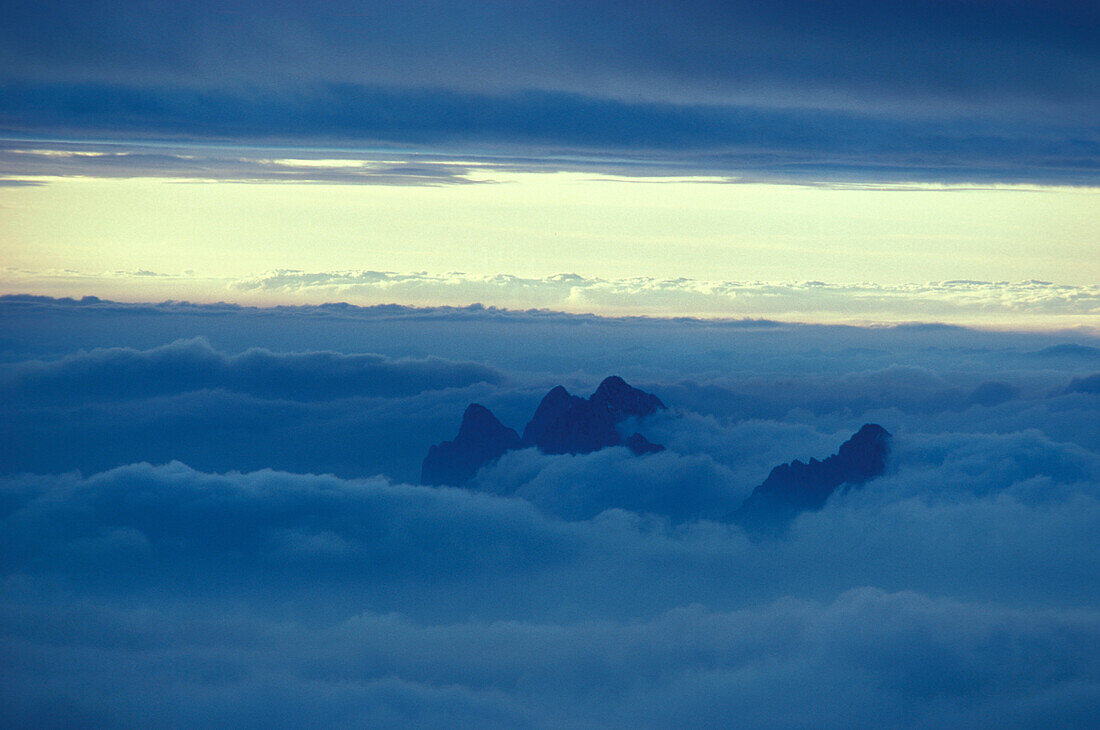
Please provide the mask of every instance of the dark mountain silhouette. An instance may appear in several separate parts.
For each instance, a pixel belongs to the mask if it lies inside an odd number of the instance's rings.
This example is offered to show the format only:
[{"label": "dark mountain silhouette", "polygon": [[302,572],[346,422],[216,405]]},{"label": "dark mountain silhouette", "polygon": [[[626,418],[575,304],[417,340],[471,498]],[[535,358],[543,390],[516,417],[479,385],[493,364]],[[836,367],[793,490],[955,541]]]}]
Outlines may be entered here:
[{"label": "dark mountain silhouette", "polygon": [[585,399],[571,395],[563,386],[559,385],[552,389],[544,396],[531,420],[524,429],[523,436],[524,443],[530,445],[537,444],[542,441],[548,429],[563,418],[576,406],[586,403]]},{"label": "dark mountain silhouette", "polygon": [[891,434],[877,424],[865,424],[831,456],[821,461],[811,457],[808,464],[798,460],[775,467],[764,482],[758,486],[733,515],[733,519],[755,533],[780,533],[799,512],[820,509],[835,490],[843,484],[859,485],[881,474],[885,467]]},{"label": "dark mountain silhouette", "polygon": [[475,403],[467,407],[458,433],[454,440],[431,446],[422,466],[421,483],[435,485],[460,485],[471,479],[480,467],[498,458],[506,451],[521,447],[521,439],[514,430],[505,426],[485,407]]},{"label": "dark mountain silhouette", "polygon": [[651,453],[656,453],[665,450],[664,445],[655,444],[651,442],[639,433],[635,432],[622,443],[637,455],[641,455]]},{"label": "dark mountain silhouette", "polygon": [[644,417],[666,407],[656,396],[632,387],[616,375],[604,380],[590,398],[586,400],[569,394],[559,385],[544,398],[531,422],[525,430],[525,443],[536,446],[546,454],[581,454],[624,443],[615,425],[629,417]]},{"label": "dark mountain silhouette", "polygon": [[631,386],[618,376],[610,376],[603,381],[588,401],[599,410],[608,412],[617,422],[629,417],[644,417],[667,407],[656,396]]},{"label": "dark mountain silhouette", "polygon": [[508,450],[533,446],[548,454],[585,454],[610,446],[624,445],[637,455],[659,452],[665,447],[650,442],[637,432],[623,441],[616,425],[627,418],[647,416],[666,407],[656,396],[631,386],[616,375],[604,380],[590,398],[586,399],[572,395],[560,385],[547,392],[524,430],[522,439],[502,424],[486,408],[475,404],[468,408],[458,435],[454,440],[431,447],[422,467],[422,483],[460,485],[471,479],[480,467],[491,462]]},{"label": "dark mountain silhouette", "polygon": [[1100,394],[1100,372],[1086,377],[1074,378],[1066,388],[1064,393],[1068,394],[1073,393]]}]

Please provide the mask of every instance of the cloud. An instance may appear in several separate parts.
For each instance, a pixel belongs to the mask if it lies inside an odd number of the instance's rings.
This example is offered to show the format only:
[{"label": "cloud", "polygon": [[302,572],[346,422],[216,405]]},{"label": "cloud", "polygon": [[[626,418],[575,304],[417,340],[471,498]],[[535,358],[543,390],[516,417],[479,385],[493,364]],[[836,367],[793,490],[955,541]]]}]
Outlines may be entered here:
[{"label": "cloud", "polygon": [[[926,1],[898,5],[852,0],[824,5],[807,0],[766,7],[756,3],[656,2],[637,7],[572,2],[461,4],[437,1],[382,9],[340,0],[314,4],[309,12],[279,3],[198,2],[166,8],[135,0],[93,12],[80,3],[57,0],[45,12],[9,1],[0,35],[0,125],[10,137],[104,138],[360,147],[382,144],[501,152],[528,158],[592,156],[605,171],[627,165],[715,171],[758,179],[812,181],[927,181],[1097,184],[1095,33],[1100,23],[1090,5],[1072,2],[942,3]],[[294,171],[243,164],[228,172],[246,179],[311,179]],[[408,184],[424,183],[420,174],[398,169],[392,176],[345,174],[344,181]],[[109,174],[113,165],[188,168],[182,160],[85,161]],[[460,182],[463,173],[437,174],[427,177]]]},{"label": "cloud", "polygon": [[[1084,332],[1014,333],[947,327],[857,327],[800,325],[761,321],[723,321],[626,318],[481,308],[328,305],[270,308],[179,303],[129,304],[86,298],[73,301],[17,295],[0,299],[0,382],[6,395],[0,426],[0,464],[5,472],[99,471],[138,461],[161,463],[176,459],[209,471],[277,469],[356,477],[380,474],[414,482],[429,445],[453,437],[466,405],[480,401],[511,426],[526,423],[542,395],[559,382],[574,392],[589,392],[608,374],[619,374],[673,406],[675,417],[646,419],[642,432],[679,455],[704,458],[695,468],[717,474],[708,459],[733,472],[733,490],[752,488],[775,464],[829,454],[865,421],[924,432],[1007,433],[1034,428],[1059,441],[1100,449],[1093,395],[1064,392],[1074,378],[1085,378],[1096,370],[1086,361],[1034,355],[1045,348],[1096,342]],[[982,403],[974,398],[985,382],[1005,383],[1016,397]]]},{"label": "cloud", "polygon": [[[1011,434],[897,434],[886,475],[831,499],[822,511],[800,515],[786,541],[759,545],[749,542],[738,528],[713,522],[718,511],[756,485],[702,456],[663,454],[632,460],[616,449],[583,456],[542,456],[533,451],[516,452],[480,475],[479,487],[516,495],[503,498],[473,491],[405,486],[380,477],[352,480],[269,471],[209,474],[175,463],[164,466],[132,465],[91,476],[10,476],[3,478],[3,564],[12,575],[66,575],[80,584],[157,589],[173,585],[202,593],[207,586],[253,585],[262,575],[266,592],[347,591],[353,584],[392,608],[428,615],[447,608],[429,603],[413,608],[425,593],[478,606],[476,592],[529,577],[528,592],[501,598],[488,613],[521,610],[553,613],[562,601],[578,600],[596,613],[639,612],[700,600],[722,604],[767,596],[832,594],[857,584],[893,585],[987,600],[1021,600],[1039,596],[1071,606],[1089,595],[1090,583],[1080,579],[1094,567],[1096,532],[1091,527],[1100,516],[1100,460],[1093,451],[1025,431]],[[772,430],[797,443],[802,427],[774,423]],[[634,584],[604,584],[605,570],[614,570]],[[820,433],[817,438],[835,450],[836,436]],[[405,582],[380,595],[376,585]]]},{"label": "cloud", "polygon": [[[1100,444],[1096,395],[1066,388],[1095,374],[1088,331],[1008,332],[939,325],[865,327],[587,315],[465,307],[317,305],[272,308],[13,296],[0,299],[0,363],[5,391],[0,428],[0,706],[12,726],[283,726],[288,724],[457,727],[664,727],[739,724],[745,727],[1026,727],[1087,725],[1100,709],[1100,619],[1095,576],[1100,570]],[[507,424],[523,424],[551,384],[586,393],[611,372],[660,397],[671,409],[628,425],[669,449],[640,459],[619,448],[575,456],[516,451],[480,472],[471,490],[411,486],[429,444],[451,437],[468,402],[483,402]],[[866,420],[895,433],[887,473],[796,518],[785,537],[755,541],[723,518],[779,463],[829,455]],[[378,286],[428,286],[427,278],[377,274]],[[987,291],[968,282],[947,289]]]},{"label": "cloud", "polygon": [[[92,145],[66,157],[66,148],[41,151],[23,144],[0,155],[0,172],[6,175],[178,176],[197,179],[384,184],[428,184],[470,182],[474,163],[501,170],[585,170],[632,175],[710,176],[740,182],[1096,185],[1100,140],[1086,121],[1031,119],[1020,109],[1000,122],[975,117],[899,117],[862,111],[789,107],[686,105],[618,100],[547,91],[527,91],[488,96],[461,91],[341,85],[285,89],[265,95],[222,89],[120,87],[116,85],[19,85],[0,90],[0,127],[10,138],[32,138],[47,132],[62,139],[171,140],[179,150],[148,147],[120,152]],[[210,148],[227,139],[246,147],[310,148],[305,159],[329,156],[320,149],[397,146],[399,157],[427,150],[440,160],[364,160],[361,152],[326,170],[290,159],[303,153],[249,150],[233,155]],[[207,145],[187,152],[187,141]]]},{"label": "cloud", "polygon": [[[567,274],[530,278],[506,274],[482,276],[459,272],[435,273],[364,270],[317,272],[278,270],[243,278],[211,278],[191,272],[171,273],[140,271],[83,272],[68,270],[36,271],[9,267],[0,271],[0,287],[11,293],[4,300],[10,306],[25,306],[41,291],[72,293],[77,300],[90,291],[146,292],[151,296],[177,296],[181,286],[210,301],[225,296],[245,304],[329,305],[312,313],[316,316],[383,316],[520,319],[544,322],[597,311],[606,317],[625,316],[667,319],[670,311],[682,318],[739,320],[739,327],[774,327],[780,322],[929,323],[977,324],[1034,328],[1079,327],[1084,332],[1095,329],[1096,314],[1100,313],[1100,287],[1042,281],[948,281],[900,284],[806,281],[712,281],[684,278],[639,277],[615,279]],[[1088,355],[1073,356],[1062,350],[1039,354],[1034,357],[1080,360]],[[118,304],[93,298],[85,303],[104,308]],[[167,311],[168,301],[157,305],[141,305]],[[194,306],[193,313],[215,311]],[[210,305],[227,311],[231,304]],[[434,307],[423,307],[424,302],[440,303]],[[1061,343],[1076,347],[1091,347],[1077,343]],[[171,307],[193,306],[176,302]]]},{"label": "cloud", "polygon": [[1100,394],[1100,372],[1083,378],[1075,378],[1067,387],[1067,392],[1075,392],[1093,394]]},{"label": "cloud", "polygon": [[[858,0],[837,3],[827,9],[807,0],[776,7],[748,3],[658,2],[632,9],[569,2],[462,5],[437,1],[383,10],[341,0],[319,3],[309,11],[273,2],[254,4],[200,2],[167,10],[138,0],[95,13],[76,2],[52,2],[47,15],[14,4],[0,39],[7,79],[62,83],[102,83],[108,80],[143,86],[187,82],[200,88],[233,85],[252,88],[259,101],[274,82],[299,85],[319,82],[462,90],[493,94],[530,88],[618,98],[660,99],[700,103],[740,101],[753,105],[872,106],[878,110],[923,103],[955,104],[970,112],[1003,106],[1025,109],[1039,98],[1059,109],[1095,103],[1096,93],[1085,70],[1095,67],[1093,32],[1099,20],[1092,8],[1069,2],[1010,2],[993,9],[981,2],[961,2],[949,10],[934,2],[916,2],[897,7]],[[55,31],[84,29],[97,43],[64,43]]]},{"label": "cloud", "polygon": [[[588,521],[564,522],[541,514],[525,501],[464,491],[271,472],[206,474],[179,465],[135,465],[85,478],[76,475],[3,478],[0,625],[6,679],[0,701],[16,722],[212,724],[331,722],[362,716],[384,725],[700,725],[734,715],[747,727],[874,725],[966,727],[1004,721],[1028,728],[1058,716],[1074,722],[1096,711],[1100,621],[1093,605],[1100,467],[1094,454],[1066,449],[1032,434],[977,439],[908,437],[896,473],[796,522],[790,540],[754,545],[735,529],[704,522],[675,529],[615,509]],[[614,462],[556,456],[614,473]]]},{"label": "cloud", "polygon": [[[0,175],[12,177],[0,180],[0,185],[47,185],[43,178],[69,177],[126,178],[161,178],[209,182],[362,184],[371,185],[422,185],[471,184],[479,181],[470,176],[476,166],[443,160],[425,159],[421,156],[381,160],[345,153],[338,159],[332,159],[333,153],[297,150],[248,149],[193,145],[172,147],[162,144],[87,144],[54,142],[25,144],[6,142],[0,144]],[[16,176],[32,176],[38,180],[21,180]]]},{"label": "cloud", "polygon": [[[123,347],[83,350],[56,360],[26,360],[0,365],[0,391],[5,399],[4,444],[0,449],[5,471],[99,470],[139,460],[165,461],[182,457],[210,469],[279,467],[301,471],[334,472],[349,476],[385,473],[412,479],[433,434],[444,430],[468,398],[496,401],[490,389],[504,386],[508,376],[489,365],[430,357],[414,358],[328,352],[275,353],[258,347],[231,354],[217,350],[200,337],[142,350]],[[60,454],[56,444],[68,444]]]},{"label": "cloud", "polygon": [[1100,287],[1070,286],[1038,281],[1009,282],[949,281],[920,284],[889,285],[866,283],[702,281],[684,278],[664,280],[658,278],[606,279],[567,274],[543,278],[526,278],[503,275],[480,277],[457,273],[438,275],[376,271],[311,272],[276,271],[234,283],[239,292],[278,292],[302,298],[361,299],[384,297],[397,302],[429,298],[453,302],[486,301],[509,306],[522,301],[546,307],[576,311],[587,308],[636,314],[654,314],[670,311],[706,316],[819,317],[826,315],[874,318],[888,312],[907,311],[916,316],[939,320],[968,317],[976,319],[999,316],[1089,316],[1100,313]]},{"label": "cloud", "polygon": [[705,519],[722,520],[747,496],[745,485],[738,484],[730,470],[703,455],[684,456],[666,452],[638,457],[624,447],[605,449],[585,455],[546,456],[533,449],[507,453],[496,463],[483,469],[473,487],[492,493],[520,497],[548,513],[568,519],[590,519],[610,509],[622,509],[634,512],[658,514],[676,521]]},{"label": "cloud", "polygon": [[[5,689],[16,718],[35,717],[72,722],[74,711],[95,712],[110,725],[129,716],[138,722],[160,718],[168,724],[286,725],[305,718],[324,724],[358,720],[385,727],[549,726],[658,727],[718,724],[735,715],[743,727],[843,726],[847,723],[904,727],[1039,726],[1052,718],[1088,722],[1098,692],[1088,673],[1095,672],[1099,622],[1096,612],[1016,609],[861,588],[826,603],[786,601],[749,611],[713,612],[691,606],[631,624],[597,621],[560,624],[529,622],[422,624],[395,616],[364,614],[329,626],[294,628],[261,618],[236,617],[229,623],[203,612],[181,627],[169,611],[70,610],[43,618],[42,630],[57,636],[51,647],[31,639],[20,654],[34,651],[71,662],[69,671],[103,698],[94,707],[91,692],[79,696],[46,666],[35,665],[37,685],[22,681]],[[80,649],[81,643],[96,652],[130,644],[131,663],[119,668],[124,682],[109,682]],[[178,666],[178,681],[166,689],[150,683],[150,672],[162,665]],[[222,637],[228,629],[241,640],[240,648],[225,650]]]},{"label": "cloud", "polygon": [[211,389],[221,389],[269,398],[316,400],[355,396],[405,397],[427,390],[469,386],[476,383],[501,383],[505,376],[488,366],[432,358],[396,360],[379,355],[326,352],[278,353],[252,348],[234,356],[216,351],[202,337],[143,351],[126,348],[105,348],[74,354],[53,362],[29,361],[0,367],[0,388],[13,400],[25,399],[34,402],[67,402],[142,398]]},{"label": "cloud", "polygon": [[1035,353],[1036,357],[1065,359],[1072,360],[1080,359],[1083,360],[1091,360],[1100,359],[1100,348],[1084,345],[1072,343],[1064,343],[1057,345],[1047,347]]},{"label": "cloud", "polygon": [[[137,305],[16,298],[5,300],[3,339],[7,373],[54,373],[13,392],[4,424],[5,466],[12,470],[104,469],[140,460],[161,462],[177,458],[209,470],[276,468],[356,476],[382,473],[413,481],[428,445],[452,437],[467,403],[482,401],[510,425],[523,424],[546,389],[560,382],[580,392],[590,391],[607,373],[620,373],[679,409],[704,416],[690,428],[667,428],[657,420],[644,432],[681,453],[706,453],[730,467],[753,463],[755,471],[744,481],[757,484],[776,463],[829,453],[864,421],[912,425],[927,431],[1040,428],[1063,439],[1096,446],[1100,440],[1086,395],[1047,397],[1088,372],[1028,355],[1070,334],[1020,335],[957,329],[815,327],[758,323],[610,319],[540,312],[333,306],[261,309],[224,305]],[[264,360],[280,377],[264,388],[233,371],[228,362],[248,348],[329,351],[351,344],[381,352],[392,367],[437,351],[452,363],[486,362],[492,372],[455,366],[464,379],[448,382],[443,361],[428,379],[444,388],[403,397],[367,382],[372,357],[328,360],[316,353],[286,353]],[[767,445],[745,428],[741,435],[761,451],[708,442],[714,432],[708,419],[754,422],[773,435],[768,422],[787,421],[813,425],[798,440]],[[124,358],[76,359],[84,369],[97,362],[102,383],[114,383],[115,393],[98,384],[76,403],[63,399],[89,377],[78,368],[59,376],[66,351],[93,348],[98,341],[131,352]],[[993,406],[971,404],[969,395],[991,374],[1021,390],[1018,398]],[[201,333],[216,345],[170,348],[161,343]],[[180,373],[149,389],[154,355],[160,369]],[[13,347],[28,332],[36,332],[32,349]],[[216,443],[204,436],[210,429],[221,435]],[[253,429],[262,429],[267,439],[252,438]],[[826,430],[830,437],[813,436],[813,428]]]}]

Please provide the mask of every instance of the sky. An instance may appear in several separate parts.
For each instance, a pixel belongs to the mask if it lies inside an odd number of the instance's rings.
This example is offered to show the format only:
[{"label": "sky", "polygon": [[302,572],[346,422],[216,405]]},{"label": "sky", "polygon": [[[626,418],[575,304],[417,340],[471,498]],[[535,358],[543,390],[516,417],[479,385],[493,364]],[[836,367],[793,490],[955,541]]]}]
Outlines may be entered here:
[{"label": "sky", "polygon": [[[110,3],[0,0],[0,725],[16,728],[699,728],[1035,728],[1100,726],[1100,5],[1012,0],[777,2],[279,2],[122,0]],[[663,448],[639,455],[622,445],[565,455],[522,444],[482,463],[467,483],[421,484],[424,457],[456,436],[472,403],[519,433],[555,385],[582,399],[615,374],[668,407],[616,423],[619,442],[635,434]],[[848,481],[764,533],[738,516],[756,488],[802,472],[830,473],[849,439],[870,423],[888,432],[881,474]]]},{"label": "sky", "polygon": [[[1086,289],[1098,282],[1099,16],[1094,4],[1077,2],[505,3],[244,3],[199,1],[176,7],[156,2],[3,4],[0,54],[0,288],[10,293],[107,296],[124,301],[175,299],[271,304],[314,304],[329,296],[359,304],[544,306],[519,287],[470,300],[465,277],[692,280],[692,288],[751,283],[916,286],[963,280],[999,285],[1037,281]],[[887,322],[913,319],[910,306],[871,310],[852,298],[844,312],[765,311],[749,302],[683,308],[658,299],[613,306],[559,299],[551,305],[564,311]],[[455,278],[453,291],[425,296],[358,290],[248,293],[239,283],[283,271],[330,277],[363,272]],[[1095,307],[1056,322],[1018,302],[994,318],[942,313],[944,322],[1036,327],[1088,324]]]}]

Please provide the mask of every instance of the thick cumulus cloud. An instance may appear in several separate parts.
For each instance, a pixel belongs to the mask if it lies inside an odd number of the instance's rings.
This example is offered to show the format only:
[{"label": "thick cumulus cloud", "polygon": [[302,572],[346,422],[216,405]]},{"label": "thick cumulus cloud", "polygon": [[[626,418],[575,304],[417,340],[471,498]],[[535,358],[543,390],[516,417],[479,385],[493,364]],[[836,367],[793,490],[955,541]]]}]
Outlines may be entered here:
[{"label": "thick cumulus cloud", "polygon": [[639,513],[657,514],[672,520],[699,519],[723,520],[747,496],[729,469],[704,455],[681,456],[667,451],[638,458],[624,446],[577,456],[546,456],[533,449],[508,453],[481,474],[474,487],[492,493],[519,497],[550,513],[569,519],[589,519],[610,509],[623,509]]},{"label": "thick cumulus cloud", "polygon": [[614,319],[540,311],[516,312],[475,307],[422,309],[336,305],[269,309],[177,303],[149,305],[11,297],[1,301],[0,368],[6,415],[0,422],[3,471],[97,471],[137,461],[163,462],[178,459],[204,471],[274,468],[354,477],[383,473],[400,480],[415,480],[428,445],[453,437],[466,404],[480,401],[513,428],[522,429],[543,394],[558,382],[582,394],[613,372],[658,394],[677,415],[650,419],[641,430],[679,455],[699,454],[739,471],[737,490],[760,481],[776,463],[829,454],[865,420],[927,432],[1008,432],[1037,427],[1057,439],[1100,448],[1094,396],[1076,385],[1096,372],[1095,339],[1081,333],[1016,334],[933,326],[879,328],[823,327],[756,321],[721,322]]},{"label": "thick cumulus cloud", "polygon": [[[613,319],[539,311],[334,305],[276,308],[11,297],[0,300],[3,401],[0,438],[0,710],[15,727],[132,726],[626,727],[1000,727],[1090,726],[1100,714],[1100,421],[1095,379],[1099,341],[1086,330],[1040,333],[982,331],[939,325],[861,328],[740,321]],[[478,401],[520,430],[551,385],[584,394],[612,372],[661,398],[670,410],[621,425],[668,448],[639,458],[619,447],[576,456],[517,450],[486,466],[464,490],[412,485],[429,445],[454,436],[466,404]],[[800,514],[777,538],[750,536],[727,518],[778,463],[827,457],[864,422],[878,422],[894,434],[885,474],[859,488],[838,490],[820,510]]]},{"label": "thick cumulus cloud", "polygon": [[180,458],[213,469],[277,467],[304,471],[335,472],[347,475],[384,472],[411,479],[420,454],[430,443],[424,431],[439,429],[464,407],[464,399],[486,396],[496,402],[489,388],[505,381],[504,373],[487,365],[434,358],[395,358],[371,354],[324,352],[276,353],[256,347],[232,355],[215,349],[202,337],[142,350],[122,347],[91,349],[50,361],[28,360],[0,365],[0,388],[10,417],[2,427],[5,470],[103,469],[137,460],[165,461]]},{"label": "thick cumulus cloud", "polygon": [[[754,544],[737,529],[711,520],[668,522],[708,499],[736,500],[740,494],[720,494],[698,476],[709,472],[691,463],[650,467],[658,473],[638,490],[644,498],[663,485],[665,499],[630,509],[615,506],[616,487],[595,488],[586,496],[573,483],[639,477],[610,458],[575,457],[571,468],[549,459],[539,473],[520,480],[534,501],[467,490],[405,486],[380,478],[354,480],[273,472],[208,474],[177,463],[165,466],[133,465],[90,476],[15,476],[4,479],[4,565],[13,574],[55,574],[88,586],[151,590],[173,586],[201,592],[205,585],[239,584],[274,593],[336,589],[354,604],[370,586],[388,585],[374,597],[386,606],[430,617],[449,610],[494,615],[554,614],[576,601],[597,615],[643,614],[705,599],[727,607],[749,598],[797,593],[832,595],[856,581],[978,598],[1073,605],[1090,593],[1097,560],[1100,460],[1093,451],[1051,441],[1035,431],[1006,435],[897,435],[888,474],[861,489],[842,492],[823,511],[801,515],[786,540]],[[484,604],[474,595],[479,587],[496,590],[513,579],[528,581],[527,589]],[[582,513],[558,507],[584,497],[594,506]],[[502,462],[495,476],[501,483],[517,469]],[[555,473],[560,475],[558,501],[547,500]],[[608,584],[601,570],[614,570],[625,582]],[[435,599],[416,606],[414,596]]]}]

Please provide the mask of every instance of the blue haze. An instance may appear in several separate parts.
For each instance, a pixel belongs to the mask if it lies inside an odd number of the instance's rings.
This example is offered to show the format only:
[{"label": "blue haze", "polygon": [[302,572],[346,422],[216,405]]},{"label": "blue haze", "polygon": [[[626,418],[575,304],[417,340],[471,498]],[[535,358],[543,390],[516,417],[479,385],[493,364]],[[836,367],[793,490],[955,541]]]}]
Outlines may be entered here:
[{"label": "blue haze", "polygon": [[[0,522],[0,708],[14,726],[266,726],[589,727],[730,725],[749,727],[1035,727],[1091,725],[1100,714],[1100,611],[1095,577],[1100,571],[1100,399],[1092,385],[1100,370],[1100,340],[1089,334],[986,332],[934,325],[868,328],[598,317],[481,309],[324,306],[272,309],[7,297],[0,301]],[[453,436],[467,402],[483,402],[507,424],[522,424],[553,383],[585,394],[611,372],[660,397],[670,410],[622,424],[668,449],[638,458],[621,446],[581,455],[510,451],[463,489],[415,485],[426,447]],[[867,420],[894,433],[886,474],[797,517],[782,537],[757,540],[721,518],[782,462],[829,454]]]}]

